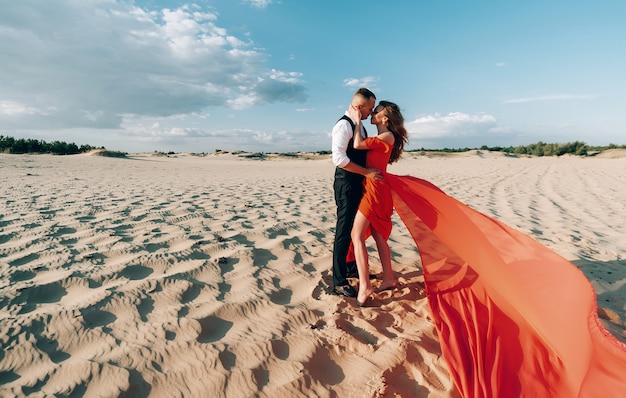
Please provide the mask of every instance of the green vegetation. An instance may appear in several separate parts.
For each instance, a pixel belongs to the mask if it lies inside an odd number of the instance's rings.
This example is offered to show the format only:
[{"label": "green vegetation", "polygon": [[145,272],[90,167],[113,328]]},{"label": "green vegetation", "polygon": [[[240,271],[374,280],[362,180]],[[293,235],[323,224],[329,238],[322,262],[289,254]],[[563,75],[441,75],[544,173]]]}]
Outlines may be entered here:
[{"label": "green vegetation", "polygon": [[535,144],[531,144],[526,146],[520,146],[513,148],[511,152],[515,154],[527,154],[537,156],[560,156],[566,154],[570,154],[582,156],[586,156],[588,153],[588,145],[585,143],[580,141],[576,141],[572,143],[561,144],[551,143],[550,144],[539,141]]},{"label": "green vegetation", "polygon": [[[577,141],[563,144],[555,143],[545,143],[540,141],[534,144],[504,147],[497,146],[491,147],[484,145],[479,148],[461,148],[425,149],[411,150],[407,152],[422,152],[426,151],[450,153],[459,152],[466,152],[472,150],[479,150],[501,152],[513,155],[552,156],[559,156],[567,154],[582,156],[592,155],[610,149],[626,149],[626,145],[609,144],[608,146],[588,146],[585,142]],[[95,147],[88,145],[77,146],[76,144],[57,141],[49,143],[42,140],[17,138],[0,135],[0,153],[21,154],[49,154],[64,155],[84,153],[96,149],[104,150],[103,156],[125,157],[126,153],[106,151],[104,147]],[[248,158],[264,159],[267,155],[263,152],[247,153],[235,150],[232,154]],[[287,157],[291,156],[295,157],[299,153],[289,152],[278,155]],[[176,153],[171,151],[167,153],[154,151],[155,153],[164,156],[174,155]],[[332,151],[322,150],[314,153],[320,155],[329,155]],[[217,148],[214,153],[230,153]]]},{"label": "green vegetation", "polygon": [[80,147],[73,143],[69,143],[58,141],[54,141],[49,143],[42,140],[17,138],[0,135],[0,153],[21,154],[29,153],[38,154],[44,153],[49,154],[63,155],[76,154],[87,152],[97,148],[87,145],[81,145]]},{"label": "green vegetation", "polygon": [[96,152],[95,151],[95,155],[106,157],[122,158],[126,158],[127,153],[118,151],[101,150]]},{"label": "green vegetation", "polygon": [[257,152],[253,153],[248,153],[240,154],[239,156],[244,158],[255,159],[261,159],[261,160],[266,158],[266,156],[264,153],[260,152]]},{"label": "green vegetation", "polygon": [[567,154],[582,156],[586,156],[593,152],[599,152],[610,149],[626,149],[626,145],[619,146],[615,144],[610,144],[607,146],[588,146],[585,142],[577,141],[563,144],[553,143],[545,143],[540,141],[535,144],[505,147],[489,147],[484,145],[479,148],[466,148],[452,149],[448,148],[440,149],[428,149],[412,150],[408,152],[421,152],[425,151],[440,152],[465,152],[471,150],[479,150],[503,152],[510,154],[521,155],[546,156],[559,156]]}]

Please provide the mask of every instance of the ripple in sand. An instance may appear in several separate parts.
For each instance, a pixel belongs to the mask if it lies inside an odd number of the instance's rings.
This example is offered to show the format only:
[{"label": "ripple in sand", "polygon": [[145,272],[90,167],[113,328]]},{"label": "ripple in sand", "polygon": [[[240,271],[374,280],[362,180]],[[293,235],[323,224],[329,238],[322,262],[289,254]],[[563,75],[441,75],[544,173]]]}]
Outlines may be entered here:
[{"label": "ripple in sand", "polygon": [[48,283],[48,284],[29,287],[23,289],[20,293],[11,303],[12,304],[22,305],[19,315],[31,312],[36,309],[38,304],[53,303],[59,302],[67,293],[66,289],[58,282]]},{"label": "ripple in sand", "polygon": [[145,298],[141,300],[141,302],[137,305],[137,309],[139,313],[140,317],[143,322],[147,322],[148,321],[147,316],[153,312],[154,308],[154,300],[153,300],[149,298]]},{"label": "ripple in sand", "polygon": [[225,370],[230,371],[235,367],[237,358],[235,354],[227,347],[225,349],[218,354],[219,359],[221,363]]},{"label": "ripple in sand", "polygon": [[103,327],[108,325],[114,322],[117,318],[114,314],[110,312],[97,309],[92,307],[89,307],[84,309],[80,309],[80,311],[85,323],[85,327],[93,329],[99,327]]},{"label": "ripple in sand", "polygon": [[34,272],[26,270],[27,271],[17,270],[10,275],[10,281],[14,283],[29,280],[35,277],[36,275]]},{"label": "ripple in sand", "polygon": [[290,349],[289,344],[284,341],[280,340],[272,340],[271,343],[271,347],[274,354],[277,358],[283,360],[287,360],[289,357],[290,353]]},{"label": "ripple in sand", "polygon": [[139,280],[144,279],[153,273],[153,269],[139,265],[130,265],[125,268],[119,272],[119,276],[127,278],[131,280]]},{"label": "ripple in sand", "polygon": [[40,258],[39,254],[35,253],[31,253],[26,255],[9,262],[9,266],[16,267],[24,265],[36,260]]},{"label": "ripple in sand", "polygon": [[266,249],[258,248],[254,248],[252,254],[253,252],[253,264],[258,267],[263,268],[268,266],[269,262],[278,259],[272,252]]},{"label": "ripple in sand", "polygon": [[312,378],[324,385],[336,385],[344,381],[345,375],[342,368],[330,357],[329,352],[319,347],[318,346],[313,355],[304,367],[309,373]]},{"label": "ripple in sand", "polygon": [[197,298],[200,294],[202,289],[202,284],[197,282],[198,281],[192,281],[189,287],[182,293],[180,301],[182,304],[186,304],[191,302]]},{"label": "ripple in sand", "polygon": [[11,370],[6,370],[8,371],[0,371],[0,385],[7,384],[19,379],[21,376],[17,374]]},{"label": "ripple in sand", "polygon": [[[3,244],[10,241],[16,235],[13,231],[12,233],[0,235],[0,244]],[[3,228],[2,223],[0,223],[0,228]]]},{"label": "ripple in sand", "polygon": [[287,289],[280,289],[280,290],[273,292],[269,293],[270,302],[271,300],[274,304],[281,305],[286,305],[290,303],[293,292],[291,290]]},{"label": "ripple in sand", "polygon": [[68,353],[58,349],[59,345],[57,341],[47,337],[43,334],[46,329],[46,325],[42,321],[36,320],[38,321],[33,321],[30,332],[35,336],[36,340],[35,346],[40,350],[48,355],[51,361],[57,364],[64,361],[71,357]]},{"label": "ripple in sand", "polygon": [[215,316],[210,316],[196,320],[200,323],[201,330],[196,340],[201,343],[210,343],[218,341],[225,337],[225,336],[232,327],[234,323]]}]

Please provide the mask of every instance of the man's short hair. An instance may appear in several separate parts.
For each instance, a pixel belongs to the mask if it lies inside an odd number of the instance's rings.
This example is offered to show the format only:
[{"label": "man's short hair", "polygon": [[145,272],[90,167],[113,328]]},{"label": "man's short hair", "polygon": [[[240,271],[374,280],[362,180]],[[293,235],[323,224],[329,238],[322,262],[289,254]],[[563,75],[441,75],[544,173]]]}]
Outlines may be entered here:
[{"label": "man's short hair", "polygon": [[362,87],[357,90],[354,95],[358,95],[362,96],[368,100],[374,98],[372,99],[376,99],[376,97],[374,93],[370,90],[366,88]]}]

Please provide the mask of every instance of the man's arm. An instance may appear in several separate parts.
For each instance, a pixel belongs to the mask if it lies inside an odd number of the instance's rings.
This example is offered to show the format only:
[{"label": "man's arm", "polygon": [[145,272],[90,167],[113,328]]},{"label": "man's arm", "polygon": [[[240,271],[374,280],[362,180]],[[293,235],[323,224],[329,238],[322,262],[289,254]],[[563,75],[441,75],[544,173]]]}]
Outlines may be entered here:
[{"label": "man's arm", "polygon": [[343,168],[351,162],[347,154],[347,149],[349,142],[353,135],[350,123],[346,120],[340,120],[334,125],[332,132],[332,144],[331,148],[332,152],[332,160],[334,165],[338,167]]},{"label": "man's arm", "polygon": [[362,175],[368,178],[373,178],[380,179],[382,176],[378,169],[366,168],[359,165],[351,161],[347,155],[347,149],[350,139],[352,139],[353,133],[352,127],[349,122],[345,120],[342,120],[336,123],[332,131],[332,160],[335,165],[349,172]]},{"label": "man's arm", "polygon": [[378,179],[383,176],[381,176],[379,170],[374,168],[365,168],[353,162],[350,162],[342,168],[345,170],[353,173],[362,175],[367,178],[374,178]]}]

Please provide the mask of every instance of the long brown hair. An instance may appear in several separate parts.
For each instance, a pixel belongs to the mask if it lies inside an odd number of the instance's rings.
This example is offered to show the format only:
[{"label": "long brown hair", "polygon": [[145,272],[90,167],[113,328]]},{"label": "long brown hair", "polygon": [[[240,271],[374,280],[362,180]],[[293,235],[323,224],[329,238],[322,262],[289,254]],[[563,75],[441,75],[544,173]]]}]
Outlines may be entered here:
[{"label": "long brown hair", "polygon": [[408,133],[404,126],[404,118],[398,106],[394,103],[389,101],[381,100],[378,105],[382,107],[388,119],[387,127],[393,134],[395,139],[391,155],[388,163],[390,164],[398,161],[404,149],[405,144],[408,142]]}]

